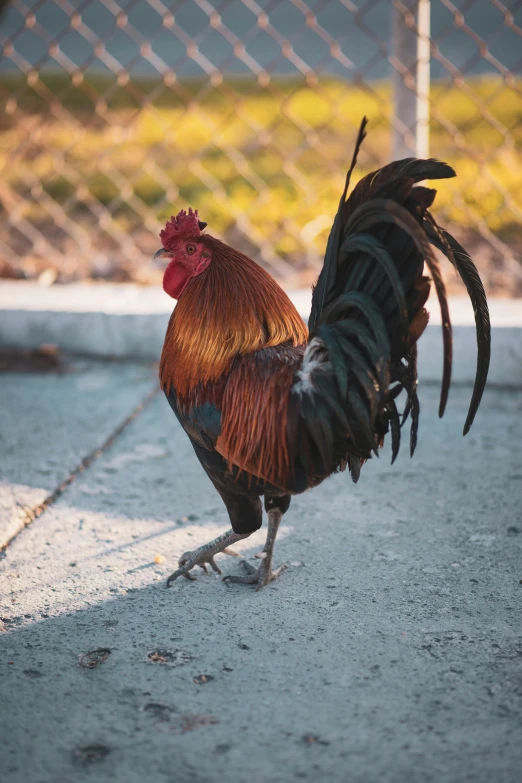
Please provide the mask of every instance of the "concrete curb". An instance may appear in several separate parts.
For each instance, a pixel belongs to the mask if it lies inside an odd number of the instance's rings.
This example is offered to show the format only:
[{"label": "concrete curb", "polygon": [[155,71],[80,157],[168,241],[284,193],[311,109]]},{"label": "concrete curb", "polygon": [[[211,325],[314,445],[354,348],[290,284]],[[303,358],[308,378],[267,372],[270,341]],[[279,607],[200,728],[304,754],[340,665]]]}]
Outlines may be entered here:
[{"label": "concrete curb", "polygon": [[[114,357],[153,361],[158,359],[169,317],[175,304],[160,288],[146,288],[130,284],[77,284],[47,288],[31,283],[3,281],[0,287],[0,346],[30,349],[45,343],[56,344],[66,352],[101,357]],[[493,347],[489,382],[505,386],[522,386],[522,300],[491,299],[490,306],[493,329]],[[476,359],[476,341],[472,308],[468,300],[461,297],[452,297],[449,302],[454,332],[454,358],[453,381],[460,383],[473,383]],[[430,302],[431,322],[419,346],[419,376],[424,381],[440,381],[442,362],[442,344],[440,332],[440,317],[437,302]],[[308,318],[310,304],[310,290],[288,291],[301,316]]]}]

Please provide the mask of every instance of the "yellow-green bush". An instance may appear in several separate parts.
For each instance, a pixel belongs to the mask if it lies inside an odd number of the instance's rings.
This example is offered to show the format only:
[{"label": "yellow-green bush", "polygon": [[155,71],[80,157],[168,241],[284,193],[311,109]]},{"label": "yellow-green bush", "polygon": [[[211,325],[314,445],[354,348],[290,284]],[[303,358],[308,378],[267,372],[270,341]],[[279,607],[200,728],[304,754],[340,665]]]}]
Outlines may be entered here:
[{"label": "yellow-green bush", "polygon": [[[131,97],[125,88],[112,89],[96,114],[94,95],[106,92],[111,85],[97,76],[74,88],[66,77],[46,75],[35,85],[20,92],[15,109],[12,102],[0,121],[0,158],[5,186],[25,202],[25,214],[43,225],[54,218],[39,198],[38,182],[47,195],[65,207],[71,220],[88,220],[90,198],[113,208],[120,227],[131,233],[142,228],[144,215],[159,222],[186,205],[197,207],[215,232],[226,235],[240,214],[245,216],[252,231],[266,238],[276,252],[299,266],[307,248],[323,249],[329,222],[320,216],[333,216],[358,125],[363,114],[369,117],[369,136],[361,154],[357,177],[389,160],[392,151],[389,124],[391,105],[390,84],[383,82],[361,87],[326,78],[315,85],[284,79],[274,80],[266,89],[251,81],[237,79],[213,88],[195,80],[158,93],[156,83],[143,80],[132,83]],[[447,219],[472,227],[482,221],[492,230],[508,238],[522,213],[522,105],[519,81],[510,85],[492,76],[467,82],[464,86],[434,84],[432,92],[431,154],[454,165],[459,179],[439,183],[438,211]],[[15,77],[2,76],[3,93],[12,94],[21,87]],[[53,104],[52,96],[60,96],[60,110]],[[145,100],[156,89],[154,100]]]}]

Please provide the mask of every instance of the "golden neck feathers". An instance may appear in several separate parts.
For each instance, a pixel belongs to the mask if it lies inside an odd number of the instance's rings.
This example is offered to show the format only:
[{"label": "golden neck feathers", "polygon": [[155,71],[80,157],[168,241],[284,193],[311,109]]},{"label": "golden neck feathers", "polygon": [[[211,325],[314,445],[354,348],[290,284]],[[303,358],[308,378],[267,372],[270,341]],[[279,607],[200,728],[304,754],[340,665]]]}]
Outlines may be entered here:
[{"label": "golden neck feathers", "polygon": [[269,274],[250,258],[212,237],[204,235],[204,243],[212,253],[212,260],[204,272],[191,280],[180,299],[169,321],[160,363],[160,378],[162,387],[168,394],[173,387],[181,401],[198,386],[215,381],[229,370],[236,356],[251,353],[262,348],[286,344],[296,346],[305,344],[308,336],[307,328],[289,298]]}]

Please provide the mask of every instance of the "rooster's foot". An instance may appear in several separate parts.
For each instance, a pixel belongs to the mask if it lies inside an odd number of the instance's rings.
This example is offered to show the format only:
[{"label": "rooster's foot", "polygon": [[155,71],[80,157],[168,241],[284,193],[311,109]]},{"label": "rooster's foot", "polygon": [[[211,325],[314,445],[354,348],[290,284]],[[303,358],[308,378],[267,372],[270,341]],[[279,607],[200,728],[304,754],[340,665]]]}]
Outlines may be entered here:
[{"label": "rooster's foot", "polygon": [[248,575],[242,576],[227,575],[223,577],[223,581],[241,584],[257,584],[256,592],[274,580],[287,568],[286,564],[281,565],[278,569],[272,572],[271,564],[267,561],[266,554],[257,570],[252,564],[245,560],[241,562],[244,568],[248,571]]},{"label": "rooster's foot", "polygon": [[220,536],[213,541],[192,551],[185,552],[180,558],[178,562],[179,568],[168,577],[167,584],[168,588],[180,575],[193,582],[197,579],[190,572],[196,565],[204,570],[208,575],[207,564],[218,574],[221,574],[221,570],[217,565],[214,559],[215,553],[222,552],[235,556],[238,554],[228,549],[228,545],[242,539],[247,537],[249,534],[237,534],[230,530]]},{"label": "rooster's foot", "polygon": [[[190,580],[195,581],[196,577],[190,574],[190,570],[197,565],[208,575],[207,563],[216,573],[221,574],[221,571],[215,562],[213,555],[209,555],[205,551],[201,551],[205,547],[199,548],[201,549],[186,552],[179,558],[178,562],[180,574],[181,575]],[[173,574],[172,580],[176,578]],[[189,570],[184,570],[185,566]]]}]

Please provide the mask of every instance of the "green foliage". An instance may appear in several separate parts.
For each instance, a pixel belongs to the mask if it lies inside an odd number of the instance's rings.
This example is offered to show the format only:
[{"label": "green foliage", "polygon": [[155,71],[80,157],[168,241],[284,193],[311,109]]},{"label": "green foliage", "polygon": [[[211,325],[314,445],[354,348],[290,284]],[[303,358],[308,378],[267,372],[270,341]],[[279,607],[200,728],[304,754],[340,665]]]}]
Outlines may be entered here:
[{"label": "green foliage", "polygon": [[[390,159],[390,85],[384,81],[361,86],[327,78],[312,86],[301,80],[273,79],[267,87],[240,77],[214,86],[197,79],[167,86],[146,78],[119,85],[102,77],[90,76],[74,83],[68,75],[42,74],[31,87],[15,75],[1,75],[0,87],[8,99],[0,121],[0,154],[6,184],[27,202],[26,213],[44,223],[49,216],[38,195],[38,184],[76,220],[83,220],[93,198],[114,211],[121,228],[131,232],[142,228],[145,213],[160,223],[183,205],[197,207],[213,232],[226,236],[240,214],[246,216],[253,244],[261,237],[299,268],[309,247],[322,252],[340,194],[356,131],[363,113],[369,118],[368,134],[356,173],[357,179]],[[431,154],[450,163],[457,170],[458,179],[438,183],[437,215],[470,227],[482,220],[493,230],[509,238],[522,208],[522,160],[519,152],[522,140],[522,106],[519,81],[510,85],[493,76],[469,81],[462,87],[434,84],[432,92]]]}]

